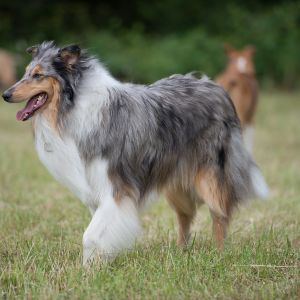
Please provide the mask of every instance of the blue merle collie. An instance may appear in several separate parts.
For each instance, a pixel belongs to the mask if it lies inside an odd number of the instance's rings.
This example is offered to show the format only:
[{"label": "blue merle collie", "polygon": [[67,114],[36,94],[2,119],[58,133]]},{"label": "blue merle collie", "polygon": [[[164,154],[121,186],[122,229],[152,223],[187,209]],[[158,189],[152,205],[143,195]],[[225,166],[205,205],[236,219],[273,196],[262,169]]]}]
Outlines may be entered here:
[{"label": "blue merle collie", "polygon": [[190,75],[174,75],[149,85],[122,83],[112,77],[99,61],[73,44],[60,49],[52,42],[45,42],[27,49],[33,57],[22,79],[3,93],[3,99],[8,102],[27,101],[26,106],[17,113],[16,118],[21,121],[32,120],[36,148],[40,159],[54,177],[74,192],[89,209],[92,219],[83,236],[83,262],[87,263],[96,257],[106,260],[115,256],[117,252],[133,245],[141,231],[139,213],[147,201],[159,192],[163,193],[177,215],[179,228],[178,243],[184,246],[188,241],[190,225],[200,204],[206,203],[210,210],[213,223],[213,232],[218,248],[222,248],[227,226],[233,210],[241,201],[253,197],[266,197],[268,191],[263,176],[242,143],[240,124],[231,100],[221,87],[206,78],[198,79]]}]

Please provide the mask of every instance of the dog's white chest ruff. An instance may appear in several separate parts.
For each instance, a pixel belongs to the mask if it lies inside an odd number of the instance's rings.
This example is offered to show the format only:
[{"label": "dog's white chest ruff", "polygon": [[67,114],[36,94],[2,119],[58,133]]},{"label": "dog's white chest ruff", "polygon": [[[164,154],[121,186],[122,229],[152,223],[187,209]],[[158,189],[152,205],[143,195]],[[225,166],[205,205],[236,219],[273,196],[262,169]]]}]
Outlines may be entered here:
[{"label": "dog's white chest ruff", "polygon": [[73,140],[67,137],[61,138],[57,132],[49,126],[48,122],[42,117],[36,119],[35,128],[35,143],[39,158],[53,176],[60,182],[66,186],[80,198],[82,202],[86,203],[89,199],[90,189],[86,177],[86,173],[84,165],[80,157],[76,146]]}]

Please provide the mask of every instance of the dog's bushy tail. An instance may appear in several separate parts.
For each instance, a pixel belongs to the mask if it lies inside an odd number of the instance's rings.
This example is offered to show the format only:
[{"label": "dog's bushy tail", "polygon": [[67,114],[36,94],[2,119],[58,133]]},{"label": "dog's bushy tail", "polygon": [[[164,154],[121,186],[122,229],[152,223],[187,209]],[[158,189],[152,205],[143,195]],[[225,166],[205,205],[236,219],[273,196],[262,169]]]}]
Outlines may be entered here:
[{"label": "dog's bushy tail", "polygon": [[242,142],[241,134],[238,129],[233,131],[231,135],[230,140],[228,147],[228,161],[227,166],[225,171],[226,175],[230,182],[234,193],[236,202],[239,202],[247,199],[256,198],[265,199],[268,197],[269,193],[268,187],[262,174],[260,170],[245,147]]}]

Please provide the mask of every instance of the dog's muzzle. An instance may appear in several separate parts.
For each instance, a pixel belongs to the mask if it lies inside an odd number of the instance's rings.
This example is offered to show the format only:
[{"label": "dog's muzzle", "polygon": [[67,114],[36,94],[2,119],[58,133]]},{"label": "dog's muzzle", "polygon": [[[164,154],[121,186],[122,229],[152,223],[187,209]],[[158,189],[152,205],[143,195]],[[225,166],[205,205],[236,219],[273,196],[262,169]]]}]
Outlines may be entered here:
[{"label": "dog's muzzle", "polygon": [[2,95],[3,99],[7,102],[10,102],[10,100],[12,96],[12,91],[9,89],[5,91]]}]

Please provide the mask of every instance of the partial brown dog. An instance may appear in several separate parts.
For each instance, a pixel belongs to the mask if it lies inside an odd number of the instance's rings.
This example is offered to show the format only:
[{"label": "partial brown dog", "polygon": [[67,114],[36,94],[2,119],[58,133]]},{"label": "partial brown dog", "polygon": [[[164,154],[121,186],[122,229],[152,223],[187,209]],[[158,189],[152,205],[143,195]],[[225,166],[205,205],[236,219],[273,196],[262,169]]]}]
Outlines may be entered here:
[{"label": "partial brown dog", "polygon": [[258,84],[255,75],[255,70],[252,58],[255,51],[254,46],[247,46],[241,50],[237,50],[227,45],[225,47],[225,53],[228,58],[228,62],[224,71],[215,78],[216,82],[224,87],[224,88],[229,94],[233,102],[242,126],[244,142],[247,149],[251,154],[252,151],[253,139],[254,127],[253,129],[254,117],[256,111],[258,96]]},{"label": "partial brown dog", "polygon": [[1,65],[0,72],[0,87],[1,89],[6,88],[13,84],[16,80],[15,67],[15,60],[13,56],[8,52],[6,50],[0,49],[0,67]]}]

